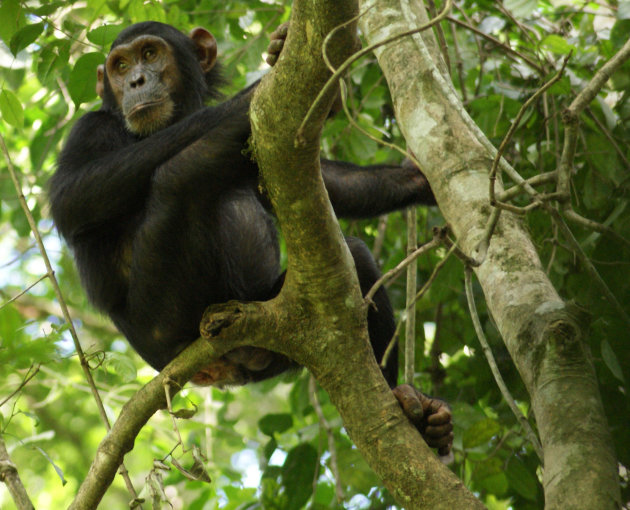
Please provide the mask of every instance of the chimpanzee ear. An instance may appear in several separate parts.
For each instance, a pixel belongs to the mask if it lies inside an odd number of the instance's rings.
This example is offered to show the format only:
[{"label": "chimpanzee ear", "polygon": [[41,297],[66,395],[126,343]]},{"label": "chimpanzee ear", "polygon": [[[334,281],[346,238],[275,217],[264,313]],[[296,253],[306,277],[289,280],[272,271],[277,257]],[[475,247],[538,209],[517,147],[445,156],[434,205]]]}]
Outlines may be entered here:
[{"label": "chimpanzee ear", "polygon": [[97,73],[96,92],[98,96],[102,99],[104,98],[104,65],[101,65],[97,66]]},{"label": "chimpanzee ear", "polygon": [[197,49],[198,58],[204,73],[206,73],[212,69],[216,62],[217,52],[217,45],[214,36],[204,28],[200,27],[196,27],[190,32],[189,36],[194,43]]}]

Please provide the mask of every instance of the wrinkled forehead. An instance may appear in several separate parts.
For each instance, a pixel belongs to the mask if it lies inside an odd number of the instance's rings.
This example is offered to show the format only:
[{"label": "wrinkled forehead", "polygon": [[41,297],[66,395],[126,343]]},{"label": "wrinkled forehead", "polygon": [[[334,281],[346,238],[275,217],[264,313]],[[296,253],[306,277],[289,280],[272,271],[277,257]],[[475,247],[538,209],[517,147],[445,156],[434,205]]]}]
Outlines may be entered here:
[{"label": "wrinkled forehead", "polygon": [[145,34],[132,38],[127,42],[121,43],[112,48],[108,56],[109,59],[113,55],[122,54],[137,51],[138,48],[150,45],[159,47],[168,48],[169,46],[168,42],[161,37],[155,35]]}]

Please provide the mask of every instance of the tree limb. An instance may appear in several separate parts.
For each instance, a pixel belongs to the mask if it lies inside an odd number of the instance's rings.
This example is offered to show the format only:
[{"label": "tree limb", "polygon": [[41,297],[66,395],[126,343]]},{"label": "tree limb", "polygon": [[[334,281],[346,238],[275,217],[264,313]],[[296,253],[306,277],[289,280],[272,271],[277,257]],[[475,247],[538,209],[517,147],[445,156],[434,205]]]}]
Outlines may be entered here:
[{"label": "tree limb", "polygon": [[[534,247],[516,217],[508,212],[501,215],[484,261],[475,271],[498,328],[530,394],[544,453],[545,465],[543,480],[547,508],[616,509],[620,500],[616,462],[591,360],[584,342],[584,324],[577,321],[569,306],[562,301],[544,272]],[[465,111],[452,86],[439,71],[427,49],[418,38],[410,38],[377,50],[376,55],[388,81],[398,121],[409,147],[419,160],[442,212],[457,239],[462,251],[470,256],[482,237],[491,211],[488,201],[489,170],[496,151]],[[377,3],[360,21],[363,32],[370,41],[383,39],[391,32],[400,32],[412,29],[415,21],[404,15],[402,5],[423,11],[423,4],[402,0],[370,0],[364,2],[362,9]],[[502,161],[502,167],[519,185],[523,180]],[[526,191],[536,191],[524,183]],[[497,182],[497,194],[503,191]]]}]

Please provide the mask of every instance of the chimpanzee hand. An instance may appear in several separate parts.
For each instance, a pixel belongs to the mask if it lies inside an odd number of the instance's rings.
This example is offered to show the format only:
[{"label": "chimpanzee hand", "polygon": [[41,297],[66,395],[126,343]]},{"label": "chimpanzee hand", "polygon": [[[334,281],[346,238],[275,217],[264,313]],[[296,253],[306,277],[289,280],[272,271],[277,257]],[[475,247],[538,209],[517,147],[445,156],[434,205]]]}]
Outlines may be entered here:
[{"label": "chimpanzee hand", "polygon": [[450,452],[453,440],[453,428],[451,411],[447,403],[441,400],[427,396],[407,383],[398,386],[392,390],[404,413],[421,434],[428,445],[433,448],[438,448],[438,455],[445,456]]},{"label": "chimpanzee hand", "polygon": [[[285,22],[277,27],[275,31],[270,36],[270,42],[267,48],[267,56],[266,61],[270,66],[274,66],[278,59],[283,49],[285,40],[288,34],[289,22]],[[337,88],[337,93],[330,110],[330,117],[342,110],[343,106],[341,98],[341,93],[339,88]]]},{"label": "chimpanzee hand", "polygon": [[289,22],[285,22],[277,27],[275,31],[270,35],[270,42],[267,49],[268,57],[267,55],[266,61],[270,66],[274,66],[277,61],[284,45],[284,42],[288,34]]}]

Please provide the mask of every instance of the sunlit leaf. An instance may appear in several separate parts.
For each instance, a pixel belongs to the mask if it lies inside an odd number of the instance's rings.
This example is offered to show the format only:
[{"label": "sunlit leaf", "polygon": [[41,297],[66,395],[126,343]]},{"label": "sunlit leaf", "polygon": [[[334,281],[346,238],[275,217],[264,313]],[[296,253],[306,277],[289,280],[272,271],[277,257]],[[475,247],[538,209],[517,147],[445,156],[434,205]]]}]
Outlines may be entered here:
[{"label": "sunlit leaf", "polygon": [[67,2],[57,1],[53,1],[39,7],[34,10],[34,13],[39,16],[49,16],[57,11],[61,7],[68,4]]},{"label": "sunlit leaf", "polygon": [[7,45],[15,33],[23,23],[24,13],[21,7],[20,0],[2,0],[0,3],[0,36],[3,40]]},{"label": "sunlit leaf", "polygon": [[551,34],[544,38],[540,43],[541,47],[559,55],[566,55],[573,51],[577,49],[567,42],[566,39],[554,34]]},{"label": "sunlit leaf", "polygon": [[135,380],[137,376],[136,368],[133,362],[129,357],[130,356],[121,353],[113,352],[107,352],[105,359],[105,366],[116,374],[125,382],[130,382]]},{"label": "sunlit leaf", "polygon": [[123,25],[104,25],[88,32],[87,35],[88,40],[93,43],[102,46],[109,46],[115,39],[120,32],[124,27]]},{"label": "sunlit leaf", "polygon": [[67,481],[64,477],[64,475],[62,469],[58,466],[55,463],[43,449],[38,446],[34,446],[46,459],[53,467],[55,471],[61,480],[62,484],[62,485],[66,485]]},{"label": "sunlit leaf", "polygon": [[503,4],[506,9],[512,13],[515,17],[519,19],[523,19],[530,18],[533,14],[537,6],[537,0],[505,0]]},{"label": "sunlit leaf", "polygon": [[86,102],[96,97],[96,88],[97,66],[104,63],[104,56],[100,53],[87,53],[79,58],[74,68],[71,73],[68,85],[68,89],[72,98],[76,105]]},{"label": "sunlit leaf", "polygon": [[5,122],[19,128],[23,127],[24,118],[24,114],[22,106],[17,96],[12,92],[5,89],[0,92],[0,114]]},{"label": "sunlit leaf", "polygon": [[15,33],[11,39],[9,46],[13,55],[17,55],[19,51],[25,48],[36,40],[43,31],[45,26],[45,23],[36,23],[34,24],[27,25]]}]

